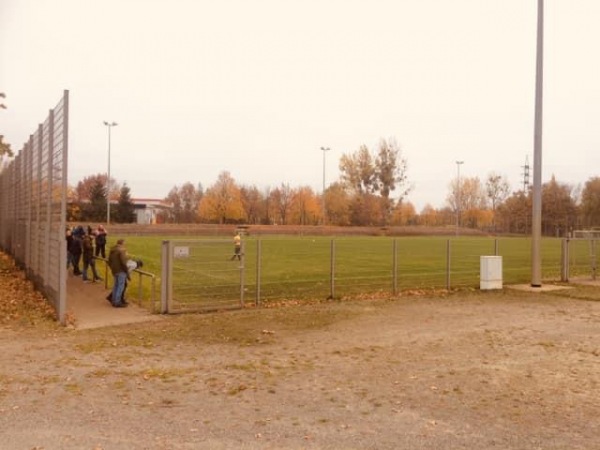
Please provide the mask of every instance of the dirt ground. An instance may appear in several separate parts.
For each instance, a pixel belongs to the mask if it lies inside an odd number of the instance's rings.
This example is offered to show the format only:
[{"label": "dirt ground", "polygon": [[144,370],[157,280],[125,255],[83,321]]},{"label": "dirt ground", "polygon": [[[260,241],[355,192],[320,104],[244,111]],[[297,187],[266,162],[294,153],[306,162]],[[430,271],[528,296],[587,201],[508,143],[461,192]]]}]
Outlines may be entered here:
[{"label": "dirt ground", "polygon": [[[600,287],[581,287],[537,294],[508,290],[494,292],[462,291],[449,294],[404,296],[391,300],[363,300],[281,305],[276,308],[168,317],[153,322],[82,330],[60,327],[43,315],[30,315],[17,309],[0,319],[0,448],[8,449],[399,449],[600,449]],[[31,297],[25,287],[7,282],[8,273],[0,273],[0,304]]]}]

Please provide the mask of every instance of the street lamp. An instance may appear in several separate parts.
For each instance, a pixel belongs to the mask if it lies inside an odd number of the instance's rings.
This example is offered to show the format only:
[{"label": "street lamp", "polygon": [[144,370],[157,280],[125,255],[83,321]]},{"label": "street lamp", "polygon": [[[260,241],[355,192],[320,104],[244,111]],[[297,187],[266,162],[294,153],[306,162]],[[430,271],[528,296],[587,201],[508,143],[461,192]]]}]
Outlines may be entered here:
[{"label": "street lamp", "polygon": [[107,220],[106,218],[107,225],[110,224],[110,176],[111,178],[110,172],[111,150],[111,127],[119,125],[115,122],[110,122],[104,121],[104,125],[108,127],[108,164],[107,181],[106,185],[107,201]]},{"label": "street lamp", "polygon": [[325,177],[325,169],[326,161],[325,156],[327,151],[331,151],[329,147],[321,147],[320,150],[323,151],[323,182],[322,197],[323,219],[323,224],[327,223],[326,222],[325,197],[325,184],[326,186]]},{"label": "street lamp", "polygon": [[456,235],[457,237],[459,233],[460,221],[460,166],[465,163],[463,162],[465,161],[456,161],[457,169],[457,174],[456,203],[456,207],[457,211],[456,216]]}]

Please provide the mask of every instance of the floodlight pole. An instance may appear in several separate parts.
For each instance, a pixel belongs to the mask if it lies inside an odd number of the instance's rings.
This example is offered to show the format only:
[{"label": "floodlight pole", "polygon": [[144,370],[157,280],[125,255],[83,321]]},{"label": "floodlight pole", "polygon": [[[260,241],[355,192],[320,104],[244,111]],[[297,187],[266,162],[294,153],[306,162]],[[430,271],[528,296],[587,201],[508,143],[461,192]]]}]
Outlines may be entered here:
[{"label": "floodlight pole", "polygon": [[456,231],[455,233],[457,237],[459,235],[460,219],[460,166],[465,163],[463,162],[465,161],[456,161],[457,169],[457,179],[456,202],[456,207],[457,211],[456,216]]},{"label": "floodlight pole", "polygon": [[537,29],[536,66],[535,112],[534,129],[534,153],[533,176],[532,205],[532,245],[531,249],[532,270],[531,287],[541,287],[541,233],[542,211],[542,191],[541,187],[542,167],[542,125],[543,103],[543,32],[544,0],[538,0]]},{"label": "floodlight pole", "polygon": [[322,198],[323,220],[323,225],[327,224],[326,223],[326,211],[325,206],[326,208],[325,199],[325,188],[326,184],[325,179],[326,171],[325,173],[326,160],[325,156],[327,151],[331,151],[329,147],[322,147],[320,148],[323,153],[323,177]]},{"label": "floodlight pole", "polygon": [[110,122],[104,121],[104,125],[108,127],[108,166],[106,187],[107,203],[107,217],[106,221],[107,225],[110,224],[110,181],[111,173],[110,169],[111,165],[111,127],[119,125],[115,122]]}]

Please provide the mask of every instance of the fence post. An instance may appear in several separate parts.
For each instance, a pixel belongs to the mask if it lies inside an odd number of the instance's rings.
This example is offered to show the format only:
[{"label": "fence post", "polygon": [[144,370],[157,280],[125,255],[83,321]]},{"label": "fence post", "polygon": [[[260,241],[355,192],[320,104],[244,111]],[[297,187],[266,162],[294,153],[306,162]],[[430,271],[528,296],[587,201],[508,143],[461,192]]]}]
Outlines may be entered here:
[{"label": "fence post", "polygon": [[567,238],[562,240],[561,251],[561,282],[569,282],[569,239]]},{"label": "fence post", "polygon": [[336,240],[332,239],[330,245],[330,292],[329,299],[333,299],[335,296],[335,241]]},{"label": "fence post", "polygon": [[497,238],[495,238],[494,243],[494,255],[497,256],[499,255],[499,243]]},{"label": "fence post", "polygon": [[446,289],[450,291],[450,280],[451,258],[451,244],[449,239],[447,240],[446,253]]},{"label": "fence post", "polygon": [[398,289],[397,268],[398,270],[397,251],[397,239],[393,239],[393,290],[393,294],[397,296]]},{"label": "fence post", "polygon": [[168,313],[171,301],[172,291],[171,271],[172,267],[172,253],[171,242],[167,240],[162,242],[161,257],[161,304],[160,313],[164,314]]},{"label": "fence post", "polygon": [[240,269],[240,307],[244,308],[244,300],[245,278],[245,243],[243,240],[241,243],[241,257],[239,271]]},{"label": "fence post", "polygon": [[257,239],[256,262],[256,292],[255,305],[260,307],[261,303],[260,297],[261,279],[261,262],[262,242],[260,238]]}]

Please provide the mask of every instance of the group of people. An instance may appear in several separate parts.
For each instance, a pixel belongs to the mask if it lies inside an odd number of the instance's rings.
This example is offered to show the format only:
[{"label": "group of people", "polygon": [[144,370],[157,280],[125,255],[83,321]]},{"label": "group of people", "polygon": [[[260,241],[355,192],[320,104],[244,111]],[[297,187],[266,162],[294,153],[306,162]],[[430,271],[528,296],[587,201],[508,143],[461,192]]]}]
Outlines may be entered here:
[{"label": "group of people", "polygon": [[[99,225],[95,231],[89,225],[86,230],[83,226],[79,225],[73,228],[68,227],[66,231],[67,261],[67,269],[72,266],[74,275],[81,276],[84,282],[91,282],[102,281],[96,270],[95,261],[94,257],[99,257],[106,258],[106,251],[107,233],[103,225]],[[92,270],[92,279],[88,279],[88,269]],[[80,270],[80,263],[81,259],[84,267]]]},{"label": "group of people", "polygon": [[[142,260],[130,258],[124,245],[124,240],[120,238],[110,250],[107,259],[106,256],[107,232],[103,225],[99,225],[94,231],[90,225],[86,229],[81,225],[71,228],[67,228],[66,233],[67,259],[67,270],[72,266],[74,275],[81,276],[85,283],[92,283],[103,280],[98,274],[95,263],[96,258],[106,258],[114,280],[112,291],[107,297],[113,307],[122,308],[128,305],[125,296],[130,273],[134,270],[143,266]],[[88,269],[91,269],[92,280],[88,276]],[[81,260],[84,266],[80,269]]]}]

